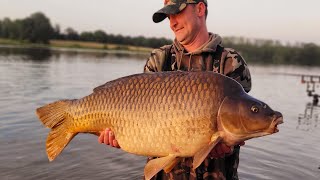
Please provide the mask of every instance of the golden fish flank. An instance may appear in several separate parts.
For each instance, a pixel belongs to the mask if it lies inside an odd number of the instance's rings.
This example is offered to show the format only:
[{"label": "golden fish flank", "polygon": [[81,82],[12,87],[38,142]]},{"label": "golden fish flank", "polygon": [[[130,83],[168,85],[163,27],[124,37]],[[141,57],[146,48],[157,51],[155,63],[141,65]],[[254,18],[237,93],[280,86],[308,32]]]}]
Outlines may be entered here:
[{"label": "golden fish flank", "polygon": [[246,94],[241,85],[234,80],[223,75],[211,72],[163,72],[161,73],[147,73],[134,75],[114,80],[94,89],[93,94],[77,100],[62,100],[44,106],[37,109],[36,113],[45,126],[52,129],[48,136],[46,145],[48,157],[50,161],[56,158],[77,133],[90,133],[97,134],[107,128],[111,128],[122,149],[130,153],[147,156],[162,157],[148,162],[145,168],[145,176],[148,180],[163,168],[168,173],[179,160],[179,157],[194,157],[193,168],[198,167],[216,144],[221,141],[231,146],[248,139],[278,132],[277,125],[283,122],[281,113],[274,111],[264,103]]}]

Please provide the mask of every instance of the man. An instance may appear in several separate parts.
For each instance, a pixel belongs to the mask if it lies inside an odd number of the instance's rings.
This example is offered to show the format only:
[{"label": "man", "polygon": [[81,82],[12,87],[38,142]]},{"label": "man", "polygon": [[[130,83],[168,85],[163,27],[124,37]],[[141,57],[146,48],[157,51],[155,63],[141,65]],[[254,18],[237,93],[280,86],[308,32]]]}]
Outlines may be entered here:
[{"label": "man", "polygon": [[[222,40],[219,35],[208,32],[206,24],[207,8],[208,5],[207,0],[165,0],[165,6],[153,15],[153,20],[156,24],[168,17],[170,22],[170,27],[175,35],[175,39],[172,45],[167,45],[157,49],[153,50],[144,68],[144,72],[177,71],[175,70],[190,71],[212,71],[223,74],[235,79],[242,85],[246,92],[250,91],[251,87],[251,80],[248,68],[244,60],[237,52],[232,49],[222,47]],[[192,169],[192,158],[186,158],[179,162],[171,172],[167,174],[162,171],[157,174],[153,179],[238,179],[237,169],[239,161],[239,154],[240,146],[229,147],[224,144],[219,143],[212,151],[202,164],[195,170]],[[99,138],[99,142],[107,144],[116,147],[120,147],[114,137],[113,133],[108,130],[102,132]]]}]

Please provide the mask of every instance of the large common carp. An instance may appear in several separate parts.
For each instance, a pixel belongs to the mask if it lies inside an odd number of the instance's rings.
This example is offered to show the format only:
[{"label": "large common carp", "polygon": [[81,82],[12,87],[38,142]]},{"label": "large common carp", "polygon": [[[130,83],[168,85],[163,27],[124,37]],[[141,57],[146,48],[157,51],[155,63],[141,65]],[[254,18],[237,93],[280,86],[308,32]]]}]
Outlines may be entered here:
[{"label": "large common carp", "polygon": [[160,73],[146,73],[133,75],[114,80],[94,89],[93,93],[83,98],[75,100],[62,100],[41,107],[36,110],[38,116],[45,126],[51,129],[46,142],[47,154],[50,161],[55,159],[77,133],[91,133],[96,134],[108,128],[113,131],[118,142],[123,150],[133,154],[156,157],[161,157],[150,161],[145,168],[145,176],[148,180],[163,168],[167,172],[171,170],[181,157],[194,157],[193,168],[198,167],[217,143],[221,141],[230,146],[251,138],[263,136],[278,132],[277,125],[283,122],[281,113],[274,111],[266,104],[249,96],[238,82],[223,75],[211,72],[164,72]]}]

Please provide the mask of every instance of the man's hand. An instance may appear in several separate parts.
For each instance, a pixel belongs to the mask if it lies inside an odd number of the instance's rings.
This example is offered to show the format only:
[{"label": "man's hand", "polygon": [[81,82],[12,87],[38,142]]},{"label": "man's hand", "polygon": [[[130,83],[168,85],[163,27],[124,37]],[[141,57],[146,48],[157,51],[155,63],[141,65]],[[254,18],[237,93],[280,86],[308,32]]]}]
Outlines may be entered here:
[{"label": "man's hand", "polygon": [[109,145],[116,148],[120,148],[120,147],[116,139],[115,138],[114,134],[108,127],[105,131],[101,131],[100,134],[99,138],[98,139],[99,143],[103,144],[101,143],[103,143],[107,145]]},{"label": "man's hand", "polygon": [[[210,158],[222,158],[233,153],[233,147],[230,147],[225,144],[221,143],[219,143],[215,146],[214,150],[213,148],[209,155]],[[242,146],[246,143],[244,142],[242,142],[238,145]]]}]

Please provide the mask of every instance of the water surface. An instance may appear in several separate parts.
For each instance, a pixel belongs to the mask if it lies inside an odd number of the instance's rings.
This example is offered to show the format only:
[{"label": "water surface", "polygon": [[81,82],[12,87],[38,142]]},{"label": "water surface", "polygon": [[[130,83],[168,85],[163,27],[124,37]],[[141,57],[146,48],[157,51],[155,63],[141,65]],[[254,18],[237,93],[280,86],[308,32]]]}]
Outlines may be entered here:
[{"label": "water surface", "polygon": [[[93,88],[113,79],[132,74],[142,72],[143,66],[148,55],[111,54],[91,52],[75,52],[40,49],[20,49],[1,47],[0,52],[0,175],[3,179],[65,179],[69,178],[76,179],[141,179],[146,158],[126,153],[114,148],[106,147],[97,143],[97,137],[92,135],[78,135],[55,161],[49,163],[45,151],[45,141],[49,130],[43,127],[35,115],[35,109],[47,103],[62,99],[80,98],[91,93]],[[265,66],[251,65],[250,69],[253,77],[253,89],[249,94],[267,103],[273,108],[283,113],[285,122],[280,127],[280,132],[274,135],[250,140],[241,148],[239,172],[240,179],[268,179],[272,180],[291,179],[301,179],[316,180],[320,179],[320,126],[319,121],[320,107],[311,105],[312,99],[306,95],[306,84],[301,84],[299,76],[288,76],[281,73],[320,74],[320,68],[285,66]]]}]

